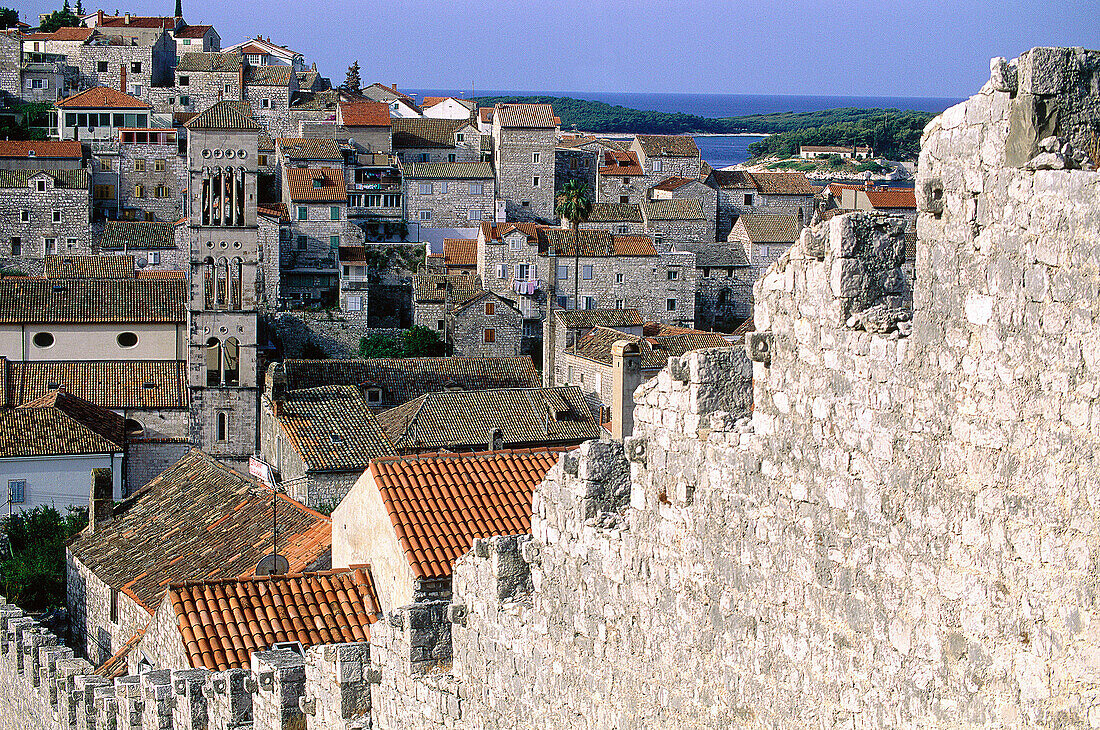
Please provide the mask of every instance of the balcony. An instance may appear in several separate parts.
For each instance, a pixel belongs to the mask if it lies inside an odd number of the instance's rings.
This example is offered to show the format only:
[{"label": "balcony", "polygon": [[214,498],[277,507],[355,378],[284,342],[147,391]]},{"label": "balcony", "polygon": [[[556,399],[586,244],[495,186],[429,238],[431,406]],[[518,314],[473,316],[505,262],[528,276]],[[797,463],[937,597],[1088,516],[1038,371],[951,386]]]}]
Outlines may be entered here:
[{"label": "balcony", "polygon": [[534,279],[520,280],[522,279],[513,279],[511,283],[511,288],[515,293],[530,297],[534,296],[544,288],[542,280]]}]

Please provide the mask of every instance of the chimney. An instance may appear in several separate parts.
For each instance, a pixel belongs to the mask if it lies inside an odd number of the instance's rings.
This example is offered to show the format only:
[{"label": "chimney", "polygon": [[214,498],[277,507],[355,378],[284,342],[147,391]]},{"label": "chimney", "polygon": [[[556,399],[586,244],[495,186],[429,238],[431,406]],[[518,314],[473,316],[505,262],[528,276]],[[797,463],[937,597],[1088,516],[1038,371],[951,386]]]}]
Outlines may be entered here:
[{"label": "chimney", "polygon": [[104,17],[104,12],[101,8],[97,12],[96,26],[102,26]]},{"label": "chimney", "polygon": [[397,90],[397,85],[396,83],[392,83],[391,86],[392,90],[396,92]]},{"label": "chimney", "polygon": [[245,101],[245,71],[247,64],[247,55],[242,54],[241,58],[241,62],[239,70],[239,85],[240,99]]},{"label": "chimney", "polygon": [[619,440],[632,435],[633,430],[634,392],[642,381],[640,362],[640,352],[637,344],[624,340],[618,340],[612,346],[613,384],[611,410],[611,434],[613,439]]},{"label": "chimney", "polygon": [[94,468],[92,473],[90,499],[88,516],[89,520],[89,532],[93,534],[104,526],[112,518],[113,502],[113,473],[111,469],[105,468]]},{"label": "chimney", "polygon": [[125,64],[124,63],[120,65],[120,90],[123,94],[127,93],[127,88],[126,84],[127,80],[127,73]]},{"label": "chimney", "polygon": [[131,15],[128,11],[124,16],[124,24],[128,26],[131,22]]},{"label": "chimney", "polygon": [[498,428],[493,428],[489,430],[488,449],[490,451],[500,451],[503,447],[503,438],[501,430]]}]

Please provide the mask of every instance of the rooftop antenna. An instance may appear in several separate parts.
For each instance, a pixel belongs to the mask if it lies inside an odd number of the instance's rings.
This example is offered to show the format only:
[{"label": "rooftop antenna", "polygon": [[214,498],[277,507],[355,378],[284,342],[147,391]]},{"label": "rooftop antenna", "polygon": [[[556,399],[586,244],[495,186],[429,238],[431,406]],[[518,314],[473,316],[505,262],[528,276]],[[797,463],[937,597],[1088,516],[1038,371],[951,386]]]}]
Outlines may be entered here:
[{"label": "rooftop antenna", "polygon": [[255,570],[255,575],[261,577],[276,575],[286,575],[289,571],[289,560],[277,553],[277,500],[278,490],[273,484],[272,489],[272,552],[260,559]]}]

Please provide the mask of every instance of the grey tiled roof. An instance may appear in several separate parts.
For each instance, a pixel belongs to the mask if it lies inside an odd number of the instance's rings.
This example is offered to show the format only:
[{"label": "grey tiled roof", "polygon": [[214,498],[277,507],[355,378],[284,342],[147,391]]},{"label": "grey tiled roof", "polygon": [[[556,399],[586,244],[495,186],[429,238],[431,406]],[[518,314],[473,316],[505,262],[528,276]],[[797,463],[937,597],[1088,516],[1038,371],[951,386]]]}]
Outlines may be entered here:
[{"label": "grey tiled roof", "polygon": [[702,243],[674,243],[674,249],[678,251],[685,251],[695,253],[695,268],[714,267],[748,267],[749,263],[745,253],[743,244],[739,242],[706,242]]},{"label": "grey tiled roof", "polygon": [[246,68],[245,83],[252,85],[279,86],[288,86],[292,78],[297,79],[291,66],[250,66]]},{"label": "grey tiled roof", "polygon": [[0,323],[181,323],[186,321],[187,281],[180,279],[30,279],[14,278],[0,281]]},{"label": "grey tiled roof", "polygon": [[567,352],[607,365],[612,365],[612,347],[615,342],[622,340],[633,342],[638,345],[642,369],[659,369],[665,366],[670,356],[679,356],[692,350],[717,347],[725,347],[730,345],[720,334],[662,325],[652,334],[641,337],[624,333],[608,327],[597,327],[579,339],[574,347],[567,348]]},{"label": "grey tiled roof", "polygon": [[793,243],[798,237],[800,229],[796,216],[792,214],[769,214],[754,213],[744,214],[739,217],[735,227],[743,226],[751,243]]},{"label": "grey tiled roof", "polygon": [[122,417],[111,411],[62,391],[53,391],[40,398],[15,408],[0,410],[0,458],[10,458],[61,455],[122,453],[124,439]]},{"label": "grey tiled roof", "polygon": [[588,220],[592,222],[642,222],[641,207],[637,204],[609,203],[604,202],[593,204],[592,210]]},{"label": "grey tiled roof", "polygon": [[700,157],[700,152],[692,136],[686,135],[637,135],[636,139],[647,157],[682,157],[695,158]]},{"label": "grey tiled roof", "polygon": [[580,328],[601,326],[610,327],[631,327],[642,326],[643,322],[638,309],[595,309],[593,310],[556,310],[555,313],[559,321],[569,328]]},{"label": "grey tiled roof", "polygon": [[61,387],[67,392],[105,408],[125,410],[187,409],[189,396],[186,361],[60,361],[14,362],[1,359],[0,375],[3,379],[2,396],[6,405],[17,405],[38,399]]},{"label": "grey tiled roof", "polygon": [[63,170],[49,170],[17,169],[15,170],[0,170],[0,188],[17,188],[28,187],[32,179],[40,175],[44,174],[53,179],[55,187],[65,189],[89,189],[89,174],[87,169]]},{"label": "grey tiled roof", "polygon": [[494,177],[492,166],[488,163],[454,162],[429,163],[403,162],[399,164],[404,178],[411,179],[426,178],[463,180],[468,179],[490,179]]},{"label": "grey tiled roof", "polygon": [[500,429],[504,448],[537,446],[568,445],[599,437],[599,427],[594,421],[579,388],[574,385],[552,388],[538,388],[439,392],[427,394],[398,407],[382,412],[378,418],[398,450],[402,452],[448,449],[484,449],[491,442],[491,429]]},{"label": "grey tiled roof", "polygon": [[106,249],[170,249],[176,247],[174,223],[156,222],[107,221],[101,242],[101,246]]},{"label": "grey tiled roof", "polygon": [[700,200],[695,198],[682,198],[680,199],[664,199],[644,201],[643,205],[647,220],[694,220],[705,219]]},{"label": "grey tiled roof", "polygon": [[550,104],[535,104],[517,103],[515,104],[498,104],[495,108],[496,117],[502,127],[527,128],[552,128],[557,126],[557,121]]},{"label": "grey tiled roof", "polygon": [[288,391],[280,402],[277,417],[291,444],[310,470],[361,470],[366,468],[372,458],[396,454],[395,450],[357,388],[351,385],[327,385],[314,388]]},{"label": "grey tiled roof", "polygon": [[242,63],[241,55],[230,53],[204,52],[189,52],[180,54],[176,69],[177,73],[182,72],[218,72],[235,73],[240,71]]},{"label": "grey tiled roof", "polygon": [[464,273],[447,275],[441,274],[415,274],[413,280],[414,302],[440,302],[449,301],[454,305],[460,304],[477,296],[483,292],[478,279]]},{"label": "grey tiled roof", "polygon": [[60,255],[49,255],[44,257],[44,277],[52,279],[83,278],[97,278],[130,279],[135,278],[134,256]]},{"label": "grey tiled roof", "polygon": [[290,159],[301,159],[335,161],[342,163],[344,158],[334,139],[306,138],[280,138],[276,140],[283,155]]},{"label": "grey tiled roof", "polygon": [[261,130],[262,126],[245,113],[242,106],[247,109],[247,105],[231,101],[219,101],[186,123],[186,127],[190,129],[222,129]]},{"label": "grey tiled roof", "polygon": [[469,124],[469,119],[405,118],[393,118],[391,122],[392,138],[392,144],[395,149],[402,148],[450,148],[455,146],[454,135],[457,130]]}]

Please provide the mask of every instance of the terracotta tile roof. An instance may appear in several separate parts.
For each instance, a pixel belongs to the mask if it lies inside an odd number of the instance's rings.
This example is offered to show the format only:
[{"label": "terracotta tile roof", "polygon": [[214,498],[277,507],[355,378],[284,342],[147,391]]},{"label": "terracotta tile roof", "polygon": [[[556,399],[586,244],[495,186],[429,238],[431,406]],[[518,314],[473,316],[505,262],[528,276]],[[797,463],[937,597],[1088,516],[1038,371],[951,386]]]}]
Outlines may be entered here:
[{"label": "terracotta tile roof", "polygon": [[494,175],[492,165],[484,162],[446,162],[434,163],[398,162],[404,179],[440,179],[467,180],[492,179]]},{"label": "terracotta tile roof", "polygon": [[628,151],[607,150],[603,154],[604,165],[599,169],[600,175],[615,176],[641,176],[645,174],[641,167],[636,154]]},{"label": "terracotta tile roof", "polygon": [[452,148],[455,144],[454,134],[460,129],[469,124],[468,120],[425,118],[393,118],[391,122],[392,132],[392,144],[395,149],[402,148]]},{"label": "terracotta tile roof", "polygon": [[57,102],[55,106],[65,109],[134,108],[147,109],[151,106],[143,101],[120,91],[112,87],[101,86],[92,88]]},{"label": "terracotta tile roof", "polygon": [[40,32],[25,35],[23,39],[30,40],[63,41],[87,41],[95,32],[95,28],[77,27],[62,27],[51,33],[44,33]]},{"label": "terracotta tile roof", "polygon": [[42,456],[122,453],[124,449],[123,418],[113,412],[65,392],[55,391],[15,408],[0,410],[0,458],[38,457]]},{"label": "terracotta tile roof", "polygon": [[351,385],[328,385],[320,387],[290,391],[279,402],[277,418],[291,445],[306,464],[309,470],[318,471],[364,470],[371,459],[397,453],[356,387]]},{"label": "terracotta tile roof", "polygon": [[[252,576],[259,559],[271,551],[272,491],[194,449],[122,504],[116,505],[112,519],[94,533],[85,530],[70,541],[68,550],[101,580],[132,597],[152,615],[169,585],[186,581]],[[331,522],[326,517],[282,495],[278,496],[279,553],[289,560],[291,572],[304,572],[326,558],[331,546]]]},{"label": "terracotta tile roof", "polygon": [[814,188],[805,175],[800,172],[753,172],[752,176],[760,193],[765,194],[788,195],[801,195],[810,196],[814,195]]},{"label": "terracotta tile roof", "polygon": [[245,83],[249,85],[272,86],[288,86],[292,80],[296,80],[295,73],[293,67],[288,65],[267,65],[257,66],[247,65],[245,76]]},{"label": "terracotta tile roof", "polygon": [[99,278],[126,279],[135,278],[134,256],[70,255],[46,255],[44,259],[44,277],[51,279],[88,278]]},{"label": "terracotta tile roof", "polygon": [[573,231],[568,229],[554,228],[538,228],[538,246],[540,255],[549,255],[550,250],[560,256],[603,257],[615,255],[612,234],[606,230],[578,230],[577,235],[578,244],[574,245]]},{"label": "terracotta tile roof", "polygon": [[130,15],[129,17],[116,15],[99,17],[96,22],[99,27],[126,28],[160,28],[168,31],[175,29],[176,23],[174,17],[151,16],[140,16]]},{"label": "terracotta tile roof", "polygon": [[747,333],[755,331],[754,322],[751,318],[747,318],[730,334],[734,336],[742,336]]},{"label": "terracotta tile roof", "polygon": [[671,176],[653,186],[654,189],[671,192],[679,189],[693,182],[697,181],[697,178],[691,178],[679,176]]},{"label": "terracotta tile roof", "polygon": [[643,369],[651,370],[664,368],[670,356],[678,356],[695,349],[731,346],[720,334],[667,326],[655,329],[647,323],[648,333],[643,329],[643,336],[630,335],[605,326],[598,326],[577,341],[574,347],[565,349],[569,353],[610,366],[612,362],[612,347],[615,342],[622,340],[633,342],[638,345]]},{"label": "terracotta tile roof", "polygon": [[415,274],[413,278],[413,293],[415,302],[440,302],[449,301],[455,305],[460,304],[476,296],[480,295],[483,290],[478,279],[465,272],[451,275],[439,274]]},{"label": "terracotta tile roof", "polygon": [[641,206],[637,204],[629,204],[601,202],[594,203],[588,221],[593,222],[642,222]]},{"label": "terracotta tile roof", "polygon": [[801,228],[794,214],[772,214],[752,213],[741,215],[734,227],[743,227],[750,241],[754,243],[793,243],[798,237]]},{"label": "terracotta tile roof", "polygon": [[675,199],[644,200],[642,206],[646,220],[705,220],[706,217],[703,212],[701,201],[696,198],[679,198]]},{"label": "terracotta tile roof", "polygon": [[489,222],[482,222],[480,227],[481,231],[484,235],[486,241],[492,241],[501,242],[505,236],[514,231],[519,231],[525,234],[529,241],[534,241],[538,235],[538,231],[545,227],[532,223],[504,223],[496,224]]},{"label": "terracotta tile roof", "polygon": [[375,89],[405,100],[411,103],[413,101],[412,97],[398,90],[393,86],[386,85],[380,82],[374,82],[363,91],[370,89]]},{"label": "terracotta tile roof", "polygon": [[889,188],[885,189],[866,190],[865,194],[873,207],[877,209],[891,208],[916,209],[915,193],[913,188]]},{"label": "terracotta tile roof", "polygon": [[257,207],[258,214],[264,215],[278,219],[283,222],[289,222],[290,219],[286,204],[281,202],[265,205],[261,205]]},{"label": "terracotta tile roof", "polygon": [[5,140],[0,142],[0,158],[25,158],[80,159],[82,155],[81,143],[77,141],[41,141]]},{"label": "terracotta tile roof", "polygon": [[485,448],[490,442],[492,428],[500,429],[504,447],[573,445],[599,436],[598,425],[594,422],[580,390],[574,385],[552,388],[537,388],[470,391],[450,391],[430,393],[379,414],[379,421],[399,451],[427,451]]},{"label": "terracotta tile roof", "polygon": [[444,265],[448,267],[465,268],[472,268],[477,266],[477,239],[444,239],[443,246]]},{"label": "terracotta tile roof", "polygon": [[187,122],[185,126],[189,129],[223,129],[246,130],[260,130],[264,128],[252,118],[250,108],[247,103],[224,100],[216,103]]},{"label": "terracotta tile roof", "polygon": [[[274,152],[276,149],[274,140],[267,131],[266,129],[261,129],[258,138],[258,152]],[[250,105],[246,105],[248,110],[247,113],[251,117],[251,109]]]},{"label": "terracotta tile roof", "polygon": [[387,407],[401,404],[430,392],[456,388],[471,390],[538,386],[539,378],[530,356],[497,358],[460,357],[348,360],[286,360],[282,363],[288,390],[308,388],[331,384],[378,387],[382,390],[382,405]]},{"label": "terracotta tile roof", "polygon": [[60,170],[15,169],[11,170],[0,170],[0,188],[9,189],[29,187],[32,180],[44,175],[53,180],[54,187],[61,189],[88,190],[90,177],[88,169]]},{"label": "terracotta tile roof", "polygon": [[176,38],[203,38],[213,27],[209,25],[188,25],[174,32]]},{"label": "terracotta tile roof", "polygon": [[695,263],[696,268],[717,267],[746,267],[750,265],[746,256],[744,247],[741,242],[703,242],[699,243],[673,243],[674,250],[694,253],[696,258]]},{"label": "terracotta tile roof", "polygon": [[610,327],[639,327],[644,324],[638,309],[594,309],[592,310],[556,310],[555,313],[559,321],[563,323],[567,328],[586,328],[599,326]]},{"label": "terracotta tile roof", "polygon": [[120,648],[116,653],[94,670],[93,674],[111,679],[115,679],[128,675],[128,658],[131,651],[138,645],[145,634],[148,627],[144,626],[138,631],[126,642]]},{"label": "terracotta tile roof", "polygon": [[136,278],[141,279],[174,279],[185,280],[187,271],[179,270],[170,270],[138,269],[135,273]]},{"label": "terracotta tile roof", "polygon": [[186,361],[144,361],[12,362],[4,360],[2,374],[5,382],[4,395],[6,404],[16,405],[33,401],[60,387],[78,397],[106,408],[120,410],[188,409],[189,397]]},{"label": "terracotta tile roof", "polygon": [[232,53],[210,52],[186,52],[180,54],[176,69],[176,73],[209,72],[239,73],[242,66],[242,57]]},{"label": "terracotta tile roof", "polygon": [[679,157],[696,158],[700,157],[700,152],[692,136],[686,135],[635,135],[640,147],[647,157]]},{"label": "terracotta tile roof", "polygon": [[107,221],[100,245],[105,249],[169,249],[176,248],[175,231],[177,223],[157,222]]},{"label": "terracotta tile roof", "polygon": [[27,279],[0,280],[0,323],[181,323],[186,321],[187,282],[131,279]]},{"label": "terracotta tile roof", "polygon": [[369,626],[380,618],[381,612],[372,578],[366,569],[358,567],[350,570],[188,582],[169,586],[167,598],[174,610],[180,635],[191,667],[217,671],[250,667],[251,652],[270,649],[276,642],[300,642],[303,648],[323,644],[369,641]]},{"label": "terracotta tile roof", "polygon": [[428,454],[378,459],[371,463],[370,473],[386,507],[397,537],[414,572],[419,578],[446,578],[451,576],[454,561],[469,550],[474,539],[504,534],[524,534],[530,531],[534,490],[565,450],[540,449],[527,451],[506,450],[468,454]]},{"label": "terracotta tile roof", "polygon": [[657,256],[658,254],[652,240],[649,236],[641,235],[613,235],[613,256]]},{"label": "terracotta tile roof", "polygon": [[551,104],[496,104],[495,109],[499,119],[500,126],[504,128],[556,128],[560,123],[555,116]]},{"label": "terracotta tile roof", "polygon": [[744,189],[753,190],[757,189],[757,184],[753,177],[749,172],[742,170],[712,170],[713,179],[720,189]]},{"label": "terracotta tile roof", "polygon": [[482,124],[491,124],[493,120],[494,109],[490,107],[479,108],[479,119]]},{"label": "terracotta tile roof", "polygon": [[293,98],[290,105],[292,109],[306,111],[306,110],[336,112],[340,99],[340,91],[331,89],[312,91],[300,90]]},{"label": "terracotta tile roof", "polygon": [[334,161],[342,164],[344,159],[339,147],[333,139],[307,138],[279,138],[275,141],[285,157],[289,159],[300,160],[315,160]]},{"label": "terracotta tile roof", "polygon": [[347,204],[346,182],[342,171],[331,168],[323,167],[321,168],[288,168],[286,172],[291,202],[338,203]]},{"label": "terracotta tile roof", "polygon": [[391,121],[388,105],[382,102],[370,101],[360,102],[340,102],[339,106],[341,119],[345,126],[366,127],[391,127]]}]

